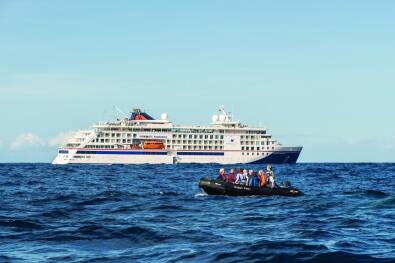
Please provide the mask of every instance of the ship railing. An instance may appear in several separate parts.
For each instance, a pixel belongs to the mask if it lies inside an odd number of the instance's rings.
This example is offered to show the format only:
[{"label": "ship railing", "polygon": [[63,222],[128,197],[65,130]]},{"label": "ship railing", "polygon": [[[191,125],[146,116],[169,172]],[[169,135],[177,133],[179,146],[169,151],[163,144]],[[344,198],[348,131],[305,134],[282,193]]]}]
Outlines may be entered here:
[{"label": "ship railing", "polygon": [[95,139],[97,135],[96,132],[92,132],[89,136],[85,138],[85,140],[81,143],[79,147],[81,148],[85,148],[84,147]]}]

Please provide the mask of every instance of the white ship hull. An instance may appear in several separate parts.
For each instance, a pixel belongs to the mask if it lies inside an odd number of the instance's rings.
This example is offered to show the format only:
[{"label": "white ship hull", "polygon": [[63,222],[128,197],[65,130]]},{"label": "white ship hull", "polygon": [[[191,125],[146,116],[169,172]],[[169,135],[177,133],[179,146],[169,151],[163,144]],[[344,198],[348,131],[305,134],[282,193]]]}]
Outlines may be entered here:
[{"label": "white ship hull", "polygon": [[164,164],[187,163],[213,163],[226,164],[249,163],[295,163],[302,149],[301,147],[279,147],[272,151],[268,152],[250,152],[249,155],[242,155],[242,151],[176,151],[150,151],[128,150],[121,149],[117,150],[77,149],[61,149],[58,155],[53,162],[53,164]]}]

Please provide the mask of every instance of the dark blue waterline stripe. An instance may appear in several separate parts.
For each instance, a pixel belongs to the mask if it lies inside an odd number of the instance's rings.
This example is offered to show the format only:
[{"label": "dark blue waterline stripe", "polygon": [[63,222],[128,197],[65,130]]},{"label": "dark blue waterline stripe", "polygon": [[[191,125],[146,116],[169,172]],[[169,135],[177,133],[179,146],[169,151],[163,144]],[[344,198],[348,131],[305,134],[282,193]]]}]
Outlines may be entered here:
[{"label": "dark blue waterline stripe", "polygon": [[224,156],[224,152],[177,152],[177,155],[205,155],[214,156],[212,155],[219,156]]},{"label": "dark blue waterline stripe", "polygon": [[59,154],[67,154],[70,152],[67,150],[59,150]]},{"label": "dark blue waterline stripe", "polygon": [[276,164],[292,164],[296,163],[299,156],[300,152],[294,152],[292,153],[272,153],[272,154],[252,162],[249,162],[249,164],[269,164],[267,163]]},{"label": "dark blue waterline stripe", "polygon": [[82,151],[77,151],[77,154],[94,154],[111,155],[167,155],[167,152],[152,152],[134,151],[84,151],[80,150]]}]

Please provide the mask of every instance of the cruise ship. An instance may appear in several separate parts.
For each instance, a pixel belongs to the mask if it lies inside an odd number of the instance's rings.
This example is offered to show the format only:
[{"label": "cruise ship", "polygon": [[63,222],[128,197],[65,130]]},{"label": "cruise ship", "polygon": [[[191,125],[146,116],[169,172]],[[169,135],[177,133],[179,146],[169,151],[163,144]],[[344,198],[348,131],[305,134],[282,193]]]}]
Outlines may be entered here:
[{"label": "cruise ship", "polygon": [[171,164],[182,163],[261,164],[269,163],[274,164],[296,163],[303,147],[284,147],[270,135],[265,128],[253,128],[233,120],[232,115],[221,106],[218,113],[212,116],[211,125],[201,126],[194,125],[188,126],[172,124],[166,113],[162,114],[160,119],[156,119],[140,109],[134,109],[129,118],[119,119],[112,122],[100,122],[96,124],[89,130],[77,131],[59,150],[52,164]]}]

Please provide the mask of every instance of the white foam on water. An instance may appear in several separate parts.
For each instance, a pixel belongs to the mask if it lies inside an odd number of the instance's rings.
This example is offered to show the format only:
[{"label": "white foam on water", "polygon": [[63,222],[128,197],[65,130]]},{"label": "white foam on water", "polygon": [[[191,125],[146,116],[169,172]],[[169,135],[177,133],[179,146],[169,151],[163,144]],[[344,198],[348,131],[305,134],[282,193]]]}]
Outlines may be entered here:
[{"label": "white foam on water", "polygon": [[200,197],[207,196],[209,195],[202,190],[202,192],[195,194],[195,197]]}]

